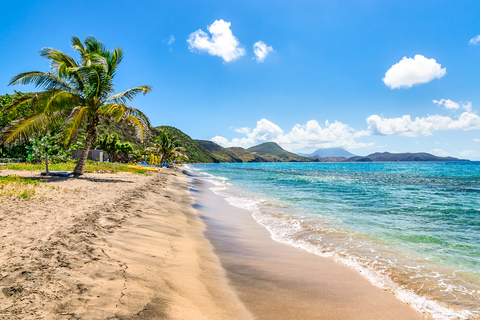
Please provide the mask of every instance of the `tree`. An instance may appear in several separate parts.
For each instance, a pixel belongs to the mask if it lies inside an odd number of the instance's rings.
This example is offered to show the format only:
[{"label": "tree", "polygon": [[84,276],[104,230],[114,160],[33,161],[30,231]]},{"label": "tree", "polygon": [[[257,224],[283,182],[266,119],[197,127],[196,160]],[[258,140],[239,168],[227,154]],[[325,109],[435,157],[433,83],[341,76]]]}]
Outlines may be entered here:
[{"label": "tree", "polygon": [[27,146],[27,150],[28,156],[26,160],[33,163],[39,163],[45,160],[46,170],[46,175],[49,175],[49,160],[54,163],[66,161],[69,157],[65,150],[58,144],[59,136],[48,132],[40,137],[36,137],[35,134],[31,139],[31,146]]},{"label": "tree", "polygon": [[149,148],[153,153],[160,156],[160,164],[163,164],[163,162],[169,162],[175,158],[179,157],[188,158],[183,152],[183,148],[178,145],[179,141],[176,136],[170,137],[167,133],[162,131],[159,137],[157,136],[153,137],[154,147]]},{"label": "tree", "polygon": [[110,162],[117,162],[119,159],[119,155],[123,156],[124,158],[128,158],[129,154],[133,152],[134,149],[131,143],[128,142],[122,143],[118,141],[118,137],[115,133],[111,135],[106,135],[98,140],[97,147],[107,153],[108,153]]},{"label": "tree", "polygon": [[[17,92],[16,90],[14,94],[10,94],[0,95],[0,130],[7,126],[12,122],[20,118],[25,117],[30,115],[29,110],[26,106],[20,107],[15,110],[11,112],[5,109],[16,99],[23,96],[27,96],[32,94]],[[31,144],[27,141],[21,145],[17,145],[9,147],[5,147],[0,144],[0,156],[8,158],[21,158],[25,159],[28,156],[26,147],[27,147]]]},{"label": "tree", "polygon": [[112,121],[126,125],[131,125],[136,128],[138,137],[143,141],[147,137],[150,126],[147,116],[137,109],[125,105],[140,93],[146,94],[151,90],[151,86],[139,86],[114,94],[113,80],[118,66],[123,58],[123,50],[117,47],[114,51],[106,49],[103,43],[93,37],[87,37],[82,44],[78,37],[72,36],[71,43],[74,50],[80,52],[80,60],[76,61],[66,53],[52,48],[44,48],[40,51],[40,55],[51,61],[51,72],[46,73],[38,71],[33,71],[19,74],[13,77],[8,85],[25,84],[32,84],[44,90],[30,96],[17,98],[7,108],[12,111],[21,106],[28,106],[33,115],[27,116],[12,122],[9,126],[5,127],[0,134],[0,141],[5,145],[15,144],[27,140],[34,132],[46,130],[51,125],[59,121],[64,121],[62,129],[62,141],[67,147],[74,140],[81,126],[86,125],[87,133],[83,152],[74,170],[74,176],[83,175],[89,150],[92,144],[97,139],[97,127],[101,121]]}]

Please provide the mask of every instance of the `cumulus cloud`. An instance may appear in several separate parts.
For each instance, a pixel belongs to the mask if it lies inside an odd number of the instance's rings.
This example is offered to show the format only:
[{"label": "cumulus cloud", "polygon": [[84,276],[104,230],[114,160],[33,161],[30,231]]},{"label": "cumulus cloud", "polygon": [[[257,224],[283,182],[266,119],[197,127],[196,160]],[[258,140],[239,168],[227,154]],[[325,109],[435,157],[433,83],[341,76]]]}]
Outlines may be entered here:
[{"label": "cumulus cloud", "polygon": [[416,117],[413,121],[410,115],[406,115],[396,118],[383,118],[377,115],[372,115],[367,118],[368,129],[375,135],[399,135],[416,137],[417,136],[427,136],[432,135],[433,132],[441,130],[465,130],[480,129],[480,118],[476,113],[470,112],[464,112],[455,119],[447,116],[435,115],[424,117]]},{"label": "cumulus cloud", "polygon": [[480,139],[475,138],[471,140],[475,141],[473,142],[480,142]]},{"label": "cumulus cloud", "polygon": [[269,53],[273,51],[273,49],[271,46],[267,46],[264,42],[260,41],[258,41],[253,45],[254,53],[255,54],[257,63],[265,62],[264,61],[265,59]]},{"label": "cumulus cloud", "polygon": [[246,134],[250,133],[251,131],[251,129],[247,127],[242,127],[240,128],[234,128],[234,131],[239,133]]},{"label": "cumulus cloud", "polygon": [[195,50],[207,52],[211,55],[221,57],[225,62],[229,62],[239,58],[245,54],[245,50],[241,45],[237,38],[233,34],[230,28],[231,23],[222,19],[214,21],[211,25],[207,27],[211,37],[205,32],[200,29],[190,34],[187,40],[191,52],[196,51]]},{"label": "cumulus cloud", "polygon": [[435,149],[431,150],[431,153],[437,156],[444,157],[450,156],[452,155],[448,152],[444,150],[440,149]]},{"label": "cumulus cloud", "polygon": [[435,149],[431,150],[432,154],[443,157],[449,157],[447,156],[457,157],[463,159],[476,159],[480,158],[480,152],[476,150],[471,150],[455,151],[451,153],[443,150],[441,149]]},{"label": "cumulus cloud", "polygon": [[449,99],[443,99],[439,100],[433,100],[434,103],[440,105],[444,105],[446,109],[457,110],[461,108],[465,109],[467,111],[471,111],[472,109],[472,107],[471,102],[462,103],[462,104],[455,102]]},{"label": "cumulus cloud", "polygon": [[478,35],[473,38],[469,40],[469,44],[471,45],[475,45],[479,43],[480,41],[480,35]]},{"label": "cumulus cloud", "polygon": [[405,57],[399,62],[395,64],[385,73],[385,77],[383,78],[383,82],[392,89],[399,88],[409,88],[417,84],[427,83],[437,78],[443,77],[446,73],[446,68],[442,68],[440,64],[437,63],[435,59],[429,59],[421,55],[415,55],[414,58],[409,58]]},{"label": "cumulus cloud", "polygon": [[285,133],[281,128],[272,122],[266,119],[259,120],[254,129],[247,133],[245,137],[229,140],[220,136],[213,137],[211,140],[225,147],[239,146],[246,148],[265,142],[275,142],[290,151],[299,151],[301,150],[334,147],[356,148],[373,146],[373,143],[366,144],[356,142],[354,139],[371,134],[366,131],[356,131],[347,125],[337,121],[333,122],[326,121],[322,127],[316,120],[310,120],[304,125],[297,124],[292,128],[290,132]]},{"label": "cumulus cloud", "polygon": [[477,158],[477,159],[480,158],[480,152],[476,150],[466,150],[458,152],[458,156],[463,157],[468,159]]}]

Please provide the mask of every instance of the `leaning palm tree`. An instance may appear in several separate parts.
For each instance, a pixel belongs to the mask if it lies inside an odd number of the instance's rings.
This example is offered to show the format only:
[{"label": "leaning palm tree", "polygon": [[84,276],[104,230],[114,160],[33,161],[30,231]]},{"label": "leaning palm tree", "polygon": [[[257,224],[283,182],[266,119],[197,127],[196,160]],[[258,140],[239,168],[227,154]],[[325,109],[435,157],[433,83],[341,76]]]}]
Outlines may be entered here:
[{"label": "leaning palm tree", "polygon": [[61,130],[63,143],[67,146],[74,140],[80,127],[86,126],[87,132],[84,150],[74,170],[74,175],[78,176],[84,173],[86,161],[92,142],[97,138],[97,127],[101,121],[112,121],[122,124],[131,125],[136,129],[138,138],[142,140],[146,139],[149,131],[150,124],[147,116],[137,109],[126,105],[127,101],[131,101],[140,93],[146,94],[151,90],[151,86],[139,86],[114,94],[113,80],[117,68],[123,57],[123,50],[117,47],[114,51],[106,49],[103,43],[93,37],[87,37],[83,43],[75,36],[70,40],[74,50],[80,52],[80,60],[76,61],[66,53],[52,48],[44,48],[40,51],[40,55],[51,61],[51,72],[47,73],[36,71],[21,73],[13,77],[9,85],[25,84],[32,84],[44,90],[29,96],[21,97],[12,102],[8,109],[12,110],[22,105],[30,106],[33,115],[16,120],[2,130],[0,134],[0,144],[9,145],[27,141],[32,134],[38,131],[45,130],[51,126],[63,121],[63,125]]}]

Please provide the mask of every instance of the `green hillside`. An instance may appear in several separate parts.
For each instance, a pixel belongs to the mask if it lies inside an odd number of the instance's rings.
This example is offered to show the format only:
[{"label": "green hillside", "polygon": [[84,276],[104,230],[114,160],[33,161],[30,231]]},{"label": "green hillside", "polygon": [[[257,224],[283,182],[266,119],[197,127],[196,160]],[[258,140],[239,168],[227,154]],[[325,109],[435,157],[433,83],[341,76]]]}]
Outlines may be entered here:
[{"label": "green hillside", "polygon": [[214,158],[219,162],[235,163],[248,162],[270,162],[267,158],[257,155],[259,154],[252,153],[243,148],[239,147],[235,147],[225,148],[211,141],[201,140],[194,140],[199,144],[211,153]]},{"label": "green hillside", "polygon": [[273,162],[311,162],[312,159],[295,154],[287,151],[282,148],[274,142],[267,142],[247,149],[247,151],[260,155],[268,161]]},{"label": "green hillside", "polygon": [[227,149],[211,141],[203,140],[193,140],[197,143],[211,153],[212,157],[216,159],[217,161],[215,162],[225,162],[229,163],[236,162],[244,162],[243,159],[242,159],[238,157]]},{"label": "green hillside", "polygon": [[184,148],[190,162],[207,162],[205,163],[214,162],[219,162],[210,152],[200,145],[189,136],[180,130],[174,127],[168,126],[158,126],[153,129],[157,134],[161,131],[165,132],[171,136],[176,136],[180,141],[180,145]]},{"label": "green hillside", "polygon": [[269,162],[267,159],[254,153],[252,153],[243,148],[239,147],[231,147],[226,149],[228,150],[228,151],[236,156],[237,158],[242,159],[243,162]]}]

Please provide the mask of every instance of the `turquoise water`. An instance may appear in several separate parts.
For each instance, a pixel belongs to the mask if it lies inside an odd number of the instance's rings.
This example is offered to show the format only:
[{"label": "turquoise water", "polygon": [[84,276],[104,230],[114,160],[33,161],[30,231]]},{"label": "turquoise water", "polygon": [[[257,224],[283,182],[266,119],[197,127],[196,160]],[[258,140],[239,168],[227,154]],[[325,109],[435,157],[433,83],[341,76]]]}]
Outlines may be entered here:
[{"label": "turquoise water", "polygon": [[237,164],[205,164],[189,165],[190,169],[215,184],[214,191],[223,196],[232,204],[250,210],[254,218],[271,232],[273,239],[331,258],[358,270],[374,284],[393,293],[401,300],[412,305],[417,310],[430,313],[437,319],[461,319],[480,318],[480,162],[413,162],[409,163],[259,163]]}]

